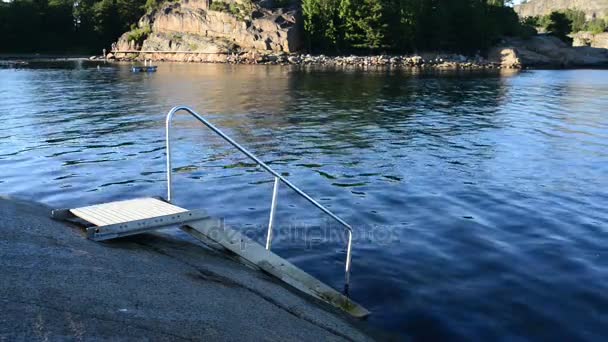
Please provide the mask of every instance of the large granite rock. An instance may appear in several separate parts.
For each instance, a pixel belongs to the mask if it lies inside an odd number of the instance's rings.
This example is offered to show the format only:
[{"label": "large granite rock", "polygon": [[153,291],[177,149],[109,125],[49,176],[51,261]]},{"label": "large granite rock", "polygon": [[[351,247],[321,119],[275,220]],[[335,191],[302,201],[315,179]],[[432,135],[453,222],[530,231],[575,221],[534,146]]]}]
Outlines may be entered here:
[{"label": "large granite rock", "polygon": [[194,52],[202,54],[228,54],[238,52],[284,52],[289,53],[297,51],[302,47],[300,13],[297,9],[279,9],[265,8],[249,0],[226,0],[210,6],[207,0],[184,0],[174,3],[168,3],[157,10],[142,17],[138,24],[139,30],[150,31],[142,42],[133,41],[133,32],[127,32],[120,37],[115,47],[116,51],[139,50],[145,51]]},{"label": "large granite rock", "polygon": [[538,16],[545,15],[557,10],[568,9],[575,9],[584,11],[588,19],[599,18],[604,18],[608,13],[608,0],[530,0],[527,2],[514,6],[515,11],[519,14],[520,17]]},{"label": "large granite rock", "polygon": [[541,35],[526,39],[509,39],[500,44],[489,51],[489,59],[500,64],[504,67],[516,67],[520,66],[529,67],[577,67],[608,66],[608,50],[604,49],[589,47],[572,47],[555,37],[548,35]]}]

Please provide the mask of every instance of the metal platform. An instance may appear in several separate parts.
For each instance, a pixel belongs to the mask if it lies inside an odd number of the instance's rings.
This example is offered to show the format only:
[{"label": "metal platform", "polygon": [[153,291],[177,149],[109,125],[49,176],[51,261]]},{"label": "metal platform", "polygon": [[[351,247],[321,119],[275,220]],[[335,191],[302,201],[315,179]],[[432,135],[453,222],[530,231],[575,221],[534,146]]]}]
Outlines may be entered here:
[{"label": "metal platform", "polygon": [[[352,253],[352,227],[347,223],[296,186],[191,109],[186,107],[175,107],[167,114],[166,125],[167,171],[167,198],[141,198],[100,204],[71,209],[54,210],[52,214],[55,219],[69,220],[77,218],[86,222],[87,237],[92,240],[100,241],[138,234],[153,230],[173,227],[177,227],[211,247],[229,251],[247,263],[272,275],[289,285],[303,292],[359,318],[368,316],[370,312],[346,296],[313,277],[274,253],[270,251],[273,235],[274,218],[276,211],[279,185],[282,183],[327,215],[343,226],[347,234],[345,269],[345,293],[348,293]],[[249,158],[274,177],[274,184],[265,247],[234,230],[224,226],[222,220],[215,220],[202,211],[185,209],[170,203],[173,199],[170,131],[172,118],[175,113],[182,110],[187,112]]]},{"label": "metal platform", "polygon": [[99,204],[78,208],[53,211],[53,217],[60,219],[68,219],[72,217],[77,217],[94,226],[86,228],[88,238],[96,241],[100,241],[132,235],[171,226],[178,226],[191,221],[209,218],[207,214],[201,211],[189,211],[156,198],[140,198],[136,199]]},{"label": "metal platform", "polygon": [[133,221],[186,212],[187,210],[155,198],[142,198],[101,204],[73,209],[69,209],[71,213],[97,226],[102,226],[128,222]]}]

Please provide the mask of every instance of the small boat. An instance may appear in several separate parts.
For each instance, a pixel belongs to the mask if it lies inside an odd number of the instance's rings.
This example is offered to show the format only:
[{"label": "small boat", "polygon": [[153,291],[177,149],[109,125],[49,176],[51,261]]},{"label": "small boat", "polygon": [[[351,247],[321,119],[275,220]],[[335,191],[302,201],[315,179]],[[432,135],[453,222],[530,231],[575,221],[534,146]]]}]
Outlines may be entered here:
[{"label": "small boat", "polygon": [[157,70],[157,66],[152,65],[151,61],[150,60],[149,64],[147,60],[144,60],[144,66],[133,66],[132,68],[132,72],[136,73],[143,72],[156,72]]}]

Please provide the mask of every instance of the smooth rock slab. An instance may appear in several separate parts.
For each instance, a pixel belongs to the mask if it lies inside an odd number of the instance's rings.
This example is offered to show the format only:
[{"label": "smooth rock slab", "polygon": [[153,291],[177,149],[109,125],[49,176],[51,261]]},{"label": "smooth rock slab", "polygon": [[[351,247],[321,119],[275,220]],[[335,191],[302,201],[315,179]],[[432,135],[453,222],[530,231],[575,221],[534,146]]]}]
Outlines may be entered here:
[{"label": "smooth rock slab", "polygon": [[48,219],[49,208],[0,198],[0,272],[2,276],[0,284],[0,340],[18,341],[71,339],[98,340],[274,340],[278,341],[305,340],[331,341],[344,340],[371,340],[356,326],[362,323],[325,309],[287,289],[268,276],[253,270],[184,238],[175,238],[166,234],[140,235],[114,242],[98,243],[86,239],[82,230]]}]

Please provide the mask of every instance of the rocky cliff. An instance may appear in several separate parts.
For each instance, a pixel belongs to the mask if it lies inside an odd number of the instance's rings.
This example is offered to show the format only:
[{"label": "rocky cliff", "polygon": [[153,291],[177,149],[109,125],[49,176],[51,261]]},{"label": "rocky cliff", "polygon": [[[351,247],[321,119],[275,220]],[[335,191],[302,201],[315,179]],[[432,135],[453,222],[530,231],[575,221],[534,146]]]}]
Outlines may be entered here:
[{"label": "rocky cliff", "polygon": [[[147,14],[139,20],[137,29],[122,35],[114,47],[115,52],[119,58],[122,51],[132,51],[163,52],[164,59],[177,60],[190,60],[211,61],[217,58],[224,59],[226,54],[241,52],[292,52],[300,50],[302,44],[299,11],[296,7],[286,8],[275,8],[270,0],[257,1],[245,0],[183,0],[176,2],[168,2]],[[150,53],[150,58],[154,58],[154,53]]]},{"label": "rocky cliff", "polygon": [[539,16],[548,14],[555,10],[568,9],[575,9],[584,11],[588,19],[599,18],[605,18],[608,14],[608,0],[530,0],[527,2],[514,6],[515,11],[519,14],[520,17]]}]

